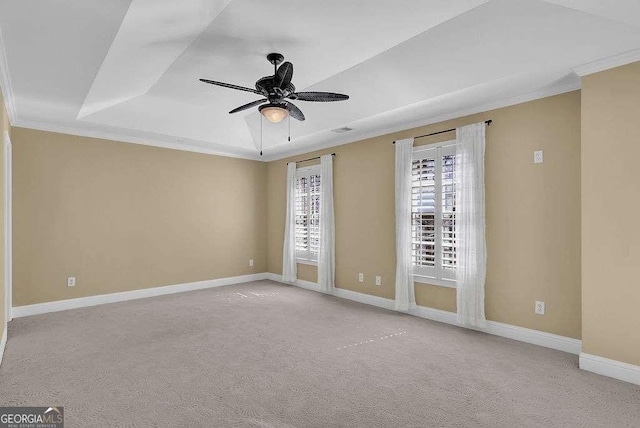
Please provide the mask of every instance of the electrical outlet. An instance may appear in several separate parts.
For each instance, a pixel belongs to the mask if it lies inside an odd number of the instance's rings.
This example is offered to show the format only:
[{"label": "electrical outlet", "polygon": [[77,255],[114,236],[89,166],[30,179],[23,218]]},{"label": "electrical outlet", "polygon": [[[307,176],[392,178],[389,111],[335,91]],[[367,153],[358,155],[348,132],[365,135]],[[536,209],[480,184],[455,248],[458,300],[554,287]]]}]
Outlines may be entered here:
[{"label": "electrical outlet", "polygon": [[545,302],[539,301],[535,301],[535,313],[540,315],[544,315],[545,313]]},{"label": "electrical outlet", "polygon": [[359,282],[363,283],[364,281],[364,275],[363,273],[359,273],[359,277],[358,275]]},{"label": "electrical outlet", "polygon": [[543,163],[544,161],[544,159],[543,150],[536,150],[538,151],[534,151],[534,163],[536,164]]},{"label": "electrical outlet", "polygon": [[376,276],[375,279],[375,285],[377,286],[381,286],[381,276]]},{"label": "electrical outlet", "polygon": [[249,266],[252,267],[254,266],[254,261],[255,260],[251,259],[249,261]]},{"label": "electrical outlet", "polygon": [[74,287],[76,284],[76,278],[74,277],[68,277],[67,286],[70,287]]}]

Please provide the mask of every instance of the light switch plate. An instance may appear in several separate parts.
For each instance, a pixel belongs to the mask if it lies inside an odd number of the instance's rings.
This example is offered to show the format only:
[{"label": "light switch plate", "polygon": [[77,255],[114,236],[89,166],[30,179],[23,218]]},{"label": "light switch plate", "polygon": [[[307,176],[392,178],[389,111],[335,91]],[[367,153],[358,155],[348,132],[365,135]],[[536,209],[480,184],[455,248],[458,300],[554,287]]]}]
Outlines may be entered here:
[{"label": "light switch plate", "polygon": [[538,151],[534,151],[534,163],[536,164],[543,163],[544,161],[544,157],[543,150],[536,150]]}]

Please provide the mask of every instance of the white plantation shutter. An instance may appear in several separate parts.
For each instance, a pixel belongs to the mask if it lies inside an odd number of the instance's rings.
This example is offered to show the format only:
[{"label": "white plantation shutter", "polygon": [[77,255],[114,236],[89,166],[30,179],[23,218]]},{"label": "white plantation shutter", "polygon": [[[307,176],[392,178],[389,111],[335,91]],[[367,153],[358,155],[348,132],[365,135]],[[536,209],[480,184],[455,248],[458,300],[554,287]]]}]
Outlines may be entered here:
[{"label": "white plantation shutter", "polygon": [[319,252],[319,243],[320,235],[319,231],[320,215],[320,189],[321,179],[319,174],[315,175],[311,174],[310,179],[309,200],[310,204],[309,215],[309,251],[313,260],[317,260]]},{"label": "white plantation shutter", "polygon": [[412,260],[418,271],[425,275],[435,276],[435,260],[436,254],[435,243],[436,182],[435,178],[436,166],[435,151],[425,154],[424,158],[413,160],[412,175]]},{"label": "white plantation shutter", "polygon": [[450,143],[437,146],[425,146],[414,149],[412,168],[412,260],[414,267],[414,274],[423,277],[447,281],[455,281],[456,256],[455,207],[455,164],[456,160],[455,145]]},{"label": "white plantation shutter", "polygon": [[[456,159],[455,150],[445,150],[448,148],[443,148],[441,156],[441,196],[441,223],[440,227],[441,239],[441,250],[442,258],[440,266],[441,270],[441,277],[447,279],[455,279],[456,257],[456,246],[457,248],[456,233],[455,200],[456,195],[455,182],[455,171]],[[447,153],[452,151],[454,153]]]},{"label": "white plantation shutter", "polygon": [[309,177],[298,177],[296,181],[295,210],[296,226],[295,231],[296,255],[307,252],[309,245]]},{"label": "white plantation shutter", "polygon": [[319,166],[312,166],[314,167],[299,168],[296,173],[295,217],[296,221],[295,239],[296,245],[296,258],[300,261],[317,263],[319,250],[320,197],[321,185]]}]

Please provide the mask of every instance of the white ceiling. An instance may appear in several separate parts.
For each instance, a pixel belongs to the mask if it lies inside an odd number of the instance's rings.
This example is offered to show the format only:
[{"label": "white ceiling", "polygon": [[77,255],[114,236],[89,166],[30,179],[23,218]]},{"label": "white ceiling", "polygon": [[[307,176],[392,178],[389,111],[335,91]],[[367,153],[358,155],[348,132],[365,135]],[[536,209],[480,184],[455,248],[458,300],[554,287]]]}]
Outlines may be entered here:
[{"label": "white ceiling", "polygon": [[[263,123],[264,160],[274,159],[497,106],[578,88],[580,79],[572,72],[573,68],[640,48],[640,2],[636,0],[326,0],[322,1],[246,0],[51,0],[0,0],[0,27],[5,58],[0,58],[0,79],[14,106],[14,125],[100,136],[120,140],[259,159],[260,116],[255,109],[231,115],[227,111],[259,98],[255,95],[200,83],[199,77],[252,87],[257,79],[274,72],[264,55],[280,51],[295,67],[293,82],[299,90],[318,90],[350,94],[350,101],[329,104],[297,101],[308,119],[304,122],[291,121],[292,141],[287,142],[288,120],[279,124]],[[349,125],[355,130],[341,135],[330,130]]]}]

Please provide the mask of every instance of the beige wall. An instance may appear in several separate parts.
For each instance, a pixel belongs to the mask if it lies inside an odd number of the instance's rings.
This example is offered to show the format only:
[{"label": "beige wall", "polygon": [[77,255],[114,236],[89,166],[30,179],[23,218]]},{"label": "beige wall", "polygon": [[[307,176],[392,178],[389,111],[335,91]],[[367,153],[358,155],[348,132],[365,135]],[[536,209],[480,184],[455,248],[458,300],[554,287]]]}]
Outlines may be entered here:
[{"label": "beige wall", "polygon": [[640,62],[584,77],[583,82],[582,125],[582,247],[583,351],[640,366],[640,274],[640,170],[638,163],[640,156]]},{"label": "beige wall", "polygon": [[[13,262],[13,302],[14,306],[263,272],[266,268],[266,163],[214,156],[17,128],[12,131],[13,155]],[[77,277],[77,287],[67,287],[68,276]],[[249,259],[255,259],[254,267],[249,267]]]},{"label": "beige wall", "polygon": [[[576,338],[581,335],[580,245],[580,92],[578,91],[424,127],[357,142],[268,164],[268,267],[270,272],[280,274],[282,269],[282,242],[284,222],[286,162],[333,152],[337,153],[334,163],[334,193],[336,224],[336,287],[394,299],[395,253],[394,193],[394,140],[490,119],[495,122],[487,129],[486,182],[488,267],[486,286],[486,312],[488,319]],[[417,304],[455,312],[455,289],[415,284]],[[316,281],[315,267],[299,265],[299,279]],[[534,315],[534,300],[545,300],[548,312],[544,316]],[[419,140],[419,145],[454,139],[454,133]],[[545,163],[533,165],[533,150],[545,150]],[[382,275],[382,286],[374,286],[375,275]],[[359,271],[365,274],[365,284],[357,282]]]}]

